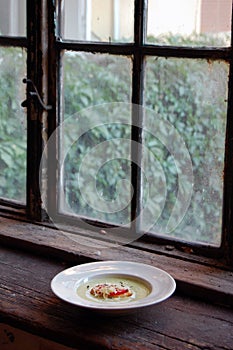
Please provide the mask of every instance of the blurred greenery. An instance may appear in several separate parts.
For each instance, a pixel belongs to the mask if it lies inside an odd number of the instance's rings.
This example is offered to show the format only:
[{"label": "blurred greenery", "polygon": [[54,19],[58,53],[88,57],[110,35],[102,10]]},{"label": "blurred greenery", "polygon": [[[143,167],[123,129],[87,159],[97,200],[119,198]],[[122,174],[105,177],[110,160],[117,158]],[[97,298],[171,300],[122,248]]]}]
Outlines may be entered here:
[{"label": "blurred greenery", "polygon": [[20,105],[25,97],[25,87],[22,83],[22,78],[25,77],[26,65],[26,52],[18,48],[1,48],[0,51],[0,133],[0,196],[9,199],[13,199],[24,203],[26,199],[26,128],[25,115]]},{"label": "blurred greenery", "polygon": [[[193,185],[193,193],[190,207],[181,225],[171,234],[182,239],[218,243],[221,236],[222,178],[224,159],[224,137],[226,125],[228,66],[225,62],[216,61],[155,58],[149,58],[147,62],[146,79],[145,105],[155,111],[157,116],[171,123],[182,137],[189,152],[192,162],[194,180]],[[166,178],[168,193],[164,211],[157,228],[158,232],[160,224],[162,232],[171,212],[175,203],[178,187],[177,171],[175,162],[164,146],[146,134],[145,142],[158,160],[163,164],[163,168]],[[180,155],[179,162],[181,167],[185,160]],[[153,126],[153,121],[148,120],[148,124]]]},{"label": "blurred greenery", "polygon": [[[65,117],[69,117],[78,113],[88,107],[113,102],[119,102],[123,101],[130,102],[131,94],[131,60],[128,58],[105,55],[78,53],[66,53],[64,60],[64,95]],[[75,213],[99,220],[120,223],[125,223],[129,222],[130,209],[128,205],[123,211],[110,215],[100,208],[100,204],[97,198],[98,209],[94,210],[84,201],[77,180],[79,169],[86,154],[96,147],[99,143],[116,138],[130,138],[130,128],[120,124],[113,124],[96,127],[82,135],[72,147],[65,161],[64,185],[68,204]],[[86,195],[89,202],[92,201],[97,190],[99,196],[110,203],[120,198],[116,194],[116,185],[120,179],[128,178],[130,182],[130,164],[128,160],[122,159],[121,154],[108,155],[109,161],[102,165],[97,174],[97,157],[89,155],[90,163],[88,170],[88,176],[97,181],[93,192],[89,184],[90,189]],[[130,199],[130,185],[124,193],[120,200],[124,203],[128,203]],[[87,181],[79,177],[79,181],[83,188]],[[108,113],[115,113],[115,107],[114,109]],[[82,123],[85,122],[86,118],[82,118]],[[97,106],[97,111],[93,111],[93,115],[99,110]],[[94,115],[90,117],[95,119]],[[116,114],[116,123],[118,117]]]}]

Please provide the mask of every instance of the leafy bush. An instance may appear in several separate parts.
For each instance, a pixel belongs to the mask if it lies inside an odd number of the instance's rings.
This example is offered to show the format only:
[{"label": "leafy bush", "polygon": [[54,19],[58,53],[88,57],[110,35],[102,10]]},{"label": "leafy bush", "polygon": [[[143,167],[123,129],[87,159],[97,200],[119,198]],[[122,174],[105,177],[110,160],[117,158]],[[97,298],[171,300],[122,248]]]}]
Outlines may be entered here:
[{"label": "leafy bush", "polygon": [[[222,195],[222,180],[224,145],[224,135],[226,123],[226,99],[228,68],[227,64],[220,62],[209,62],[201,60],[169,59],[160,58],[156,59],[148,59],[147,65],[145,102],[148,107],[154,110],[159,117],[170,122],[183,138],[188,149],[192,160],[194,180],[193,193],[191,204],[183,224],[173,234],[184,239],[212,242],[217,242],[220,236]],[[166,174],[167,186],[169,195],[166,204],[166,208],[163,213],[164,220],[168,218],[175,203],[177,188],[177,176],[173,176],[175,165],[170,155],[164,150],[160,159]],[[147,145],[158,158],[162,147],[156,142],[150,147],[152,140],[148,136]]]},{"label": "leafy bush", "polygon": [[26,134],[25,130],[26,126],[25,120],[25,116],[20,105],[25,96],[23,92],[24,85],[22,83],[22,79],[25,75],[25,69],[26,55],[21,49],[13,48],[1,48],[0,53],[0,98],[1,102],[0,107],[0,184],[0,196],[7,198],[25,202],[26,194]]},{"label": "leafy bush", "polygon": [[[120,102],[125,101],[130,102],[131,93],[131,83],[130,79],[131,71],[131,66],[130,59],[105,55],[79,54],[69,53],[65,55],[64,66],[64,95],[65,117],[71,116],[88,107],[95,105],[99,105],[111,102]],[[75,213],[99,220],[121,223],[129,222],[130,216],[130,209],[128,205],[123,211],[113,214],[108,214],[100,210],[93,210],[83,199],[78,184],[77,177],[83,159],[87,153],[99,144],[107,140],[115,138],[130,138],[130,127],[115,124],[108,126],[96,127],[81,137],[73,146],[66,159],[65,166],[64,182],[67,201],[69,205]],[[104,164],[96,175],[97,165],[97,160],[94,156],[90,157],[90,165],[89,172],[96,183],[97,190],[100,196],[110,203],[116,199],[116,194],[115,192],[118,181],[125,178],[130,178],[130,165],[128,161],[121,159],[121,151],[119,157]],[[125,190],[122,200],[124,203],[129,201],[130,193],[130,186],[126,192]],[[92,191],[89,183],[89,201],[92,201],[96,189]],[[81,122],[86,122],[83,118]],[[114,158],[118,157],[115,153]],[[110,153],[108,158],[111,159]],[[116,114],[116,122],[118,117]]]}]

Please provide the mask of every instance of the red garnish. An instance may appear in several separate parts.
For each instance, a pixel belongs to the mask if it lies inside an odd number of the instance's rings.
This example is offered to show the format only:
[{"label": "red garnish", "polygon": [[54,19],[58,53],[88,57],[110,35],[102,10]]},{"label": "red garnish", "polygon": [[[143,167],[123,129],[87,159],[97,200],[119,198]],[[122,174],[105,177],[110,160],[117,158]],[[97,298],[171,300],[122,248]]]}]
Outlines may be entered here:
[{"label": "red garnish", "polygon": [[116,288],[116,291],[112,292],[109,293],[109,297],[119,296],[123,294],[127,293],[130,291],[127,289],[125,289],[121,288],[123,289]]},{"label": "red garnish", "polygon": [[133,294],[131,290],[125,286],[124,287],[121,283],[120,285],[107,283],[102,283],[104,284],[98,284],[91,288],[90,292],[93,296],[103,298],[103,299],[108,298],[124,297],[128,297],[132,295]]}]

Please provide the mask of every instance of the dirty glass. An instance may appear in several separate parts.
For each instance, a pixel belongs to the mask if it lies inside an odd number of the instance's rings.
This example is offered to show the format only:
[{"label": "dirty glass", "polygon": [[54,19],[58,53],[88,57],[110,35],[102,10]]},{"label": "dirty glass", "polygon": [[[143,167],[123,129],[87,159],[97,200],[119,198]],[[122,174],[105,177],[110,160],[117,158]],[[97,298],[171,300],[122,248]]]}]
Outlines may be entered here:
[{"label": "dirty glass", "polygon": [[0,128],[0,196],[9,199],[13,199],[22,202],[26,202],[26,113],[21,106],[21,102],[25,99],[25,84],[22,83],[22,78],[25,77],[26,71],[26,52],[20,48],[0,48]]},{"label": "dirty glass", "polygon": [[64,39],[99,42],[132,42],[133,38],[134,18],[134,0],[100,0],[64,0],[63,2],[62,9],[60,6],[60,15],[58,20],[60,21],[60,31],[59,35]]},{"label": "dirty glass", "polygon": [[[131,175],[130,152],[130,137],[131,129],[129,125],[131,116],[129,109],[126,123],[116,123],[119,119],[122,101],[130,102],[131,96],[131,74],[132,67],[130,58],[108,55],[66,52],[63,57],[63,97],[64,103],[63,108],[65,119],[60,129],[61,149],[60,157],[61,169],[61,176],[60,180],[61,186],[60,205],[61,211],[81,216],[97,219],[101,221],[125,224],[129,222],[130,214],[130,181]],[[118,185],[127,178],[122,196],[118,195]],[[123,138],[129,142],[122,142]]]},{"label": "dirty glass", "polygon": [[[145,93],[145,105],[151,110],[145,114],[144,126],[145,130],[143,141],[150,152],[148,156],[143,155],[143,168],[146,174],[144,182],[144,201],[149,200],[149,210],[144,217],[143,225],[151,224],[151,230],[155,233],[183,239],[188,241],[214,244],[219,246],[221,238],[221,221],[222,216],[224,152],[227,104],[227,87],[229,68],[226,62],[189,59],[161,58],[152,58],[147,58]],[[155,212],[159,214],[157,222],[153,216]]]},{"label": "dirty glass", "polygon": [[0,35],[5,36],[26,36],[26,0],[0,0]]}]

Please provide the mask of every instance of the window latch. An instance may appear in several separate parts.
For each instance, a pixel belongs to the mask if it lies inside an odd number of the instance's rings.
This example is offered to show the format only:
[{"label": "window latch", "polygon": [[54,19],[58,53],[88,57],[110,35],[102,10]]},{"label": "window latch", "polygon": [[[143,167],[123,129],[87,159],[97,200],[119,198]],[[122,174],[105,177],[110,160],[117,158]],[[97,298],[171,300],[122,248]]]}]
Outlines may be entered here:
[{"label": "window latch", "polygon": [[[38,100],[42,108],[47,111],[52,109],[52,106],[50,105],[45,105],[34,83],[31,79],[24,78],[22,81],[25,84],[31,84],[33,91],[29,91],[29,95],[32,97],[36,97]],[[28,105],[28,101],[26,100],[21,103],[22,108],[23,107],[27,107]]]}]

